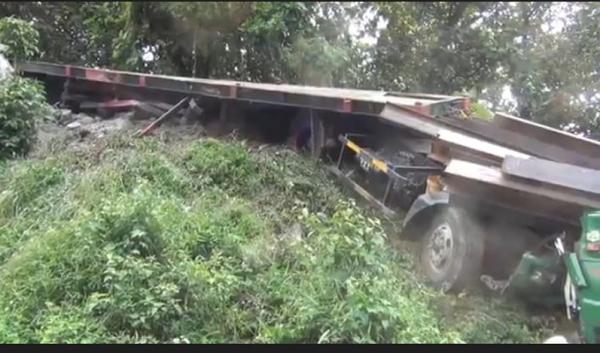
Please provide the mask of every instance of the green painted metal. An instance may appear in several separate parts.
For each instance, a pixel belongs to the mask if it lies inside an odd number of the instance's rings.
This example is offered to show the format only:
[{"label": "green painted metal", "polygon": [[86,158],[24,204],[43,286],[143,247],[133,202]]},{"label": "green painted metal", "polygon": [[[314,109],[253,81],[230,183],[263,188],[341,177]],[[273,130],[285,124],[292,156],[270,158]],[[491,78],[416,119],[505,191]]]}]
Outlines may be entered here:
[{"label": "green painted metal", "polygon": [[531,252],[526,252],[522,257],[520,262],[517,268],[511,277],[507,290],[507,294],[514,295],[536,306],[552,307],[560,304],[564,301],[561,289],[561,284],[558,279],[561,273],[564,273],[563,266],[560,257],[550,253],[542,255],[536,255]]},{"label": "green painted metal", "polygon": [[565,263],[568,271],[570,275],[571,280],[576,287],[579,288],[586,287],[587,283],[583,274],[583,271],[580,265],[576,253],[569,253],[565,258]]},{"label": "green painted metal", "polygon": [[[572,279],[581,275],[586,285],[578,286],[577,294],[579,307],[579,316],[580,328],[582,337],[586,343],[600,343],[600,252],[596,251],[587,251],[588,244],[600,243],[600,210],[586,212],[581,219],[582,229],[582,235],[580,239],[576,244],[575,251],[579,264],[580,272],[578,275],[576,266],[568,265],[572,262],[567,260],[567,266],[570,275]],[[574,280],[576,286],[579,283]]]}]

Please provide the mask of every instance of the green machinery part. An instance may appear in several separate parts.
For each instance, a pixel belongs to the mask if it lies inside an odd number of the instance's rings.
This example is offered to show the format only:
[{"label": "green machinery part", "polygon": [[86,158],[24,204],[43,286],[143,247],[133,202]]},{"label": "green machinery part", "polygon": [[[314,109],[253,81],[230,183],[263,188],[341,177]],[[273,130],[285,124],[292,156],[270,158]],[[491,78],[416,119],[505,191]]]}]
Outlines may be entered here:
[{"label": "green machinery part", "polygon": [[565,262],[570,278],[570,283],[575,289],[575,298],[573,311],[574,319],[579,319],[580,333],[585,343],[600,343],[600,210],[586,212],[581,219],[582,229],[582,235],[579,241],[575,245],[574,253],[567,253],[564,257]]},{"label": "green machinery part", "polygon": [[566,304],[568,318],[578,321],[580,339],[585,343],[600,343],[600,210],[585,212],[581,219],[582,233],[580,238],[574,245],[573,253],[564,249],[561,240],[560,245],[555,245],[558,251],[535,252],[525,252],[517,268],[511,276],[504,290],[506,294],[518,297],[532,304],[550,307],[560,304]]},{"label": "green machinery part", "polygon": [[549,308],[560,305],[564,302],[562,291],[564,275],[564,266],[559,256],[554,253],[546,253],[541,255],[537,255],[532,252],[526,252],[522,257],[520,262],[517,268],[511,276],[505,291],[507,295],[518,297],[532,305]]}]

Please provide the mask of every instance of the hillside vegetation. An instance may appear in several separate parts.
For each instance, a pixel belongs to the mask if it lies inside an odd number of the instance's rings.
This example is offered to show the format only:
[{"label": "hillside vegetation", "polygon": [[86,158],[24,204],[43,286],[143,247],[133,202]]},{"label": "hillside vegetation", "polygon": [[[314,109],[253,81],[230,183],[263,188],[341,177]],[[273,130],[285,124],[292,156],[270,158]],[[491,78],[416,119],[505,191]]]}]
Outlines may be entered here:
[{"label": "hillside vegetation", "polygon": [[473,296],[442,296],[425,287],[414,273],[410,256],[392,251],[380,220],[369,215],[337,187],[323,167],[288,150],[273,148],[253,149],[241,142],[204,139],[191,142],[166,144],[155,138],[131,140],[122,135],[96,142],[83,152],[57,148],[43,158],[5,162],[0,169],[0,342],[193,342],[537,342],[544,333],[539,327],[532,327],[518,309],[493,299]]}]

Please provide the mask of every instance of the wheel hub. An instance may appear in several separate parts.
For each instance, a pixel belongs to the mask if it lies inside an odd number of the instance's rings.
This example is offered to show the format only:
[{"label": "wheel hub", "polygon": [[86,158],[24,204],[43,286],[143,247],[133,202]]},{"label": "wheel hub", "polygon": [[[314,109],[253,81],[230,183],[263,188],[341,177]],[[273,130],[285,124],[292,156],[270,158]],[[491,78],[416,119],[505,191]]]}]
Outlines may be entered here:
[{"label": "wheel hub", "polygon": [[429,254],[428,258],[432,268],[439,272],[443,270],[450,262],[450,259],[452,255],[453,246],[452,231],[450,227],[447,223],[445,223],[438,226],[433,232],[429,240],[427,247]]}]

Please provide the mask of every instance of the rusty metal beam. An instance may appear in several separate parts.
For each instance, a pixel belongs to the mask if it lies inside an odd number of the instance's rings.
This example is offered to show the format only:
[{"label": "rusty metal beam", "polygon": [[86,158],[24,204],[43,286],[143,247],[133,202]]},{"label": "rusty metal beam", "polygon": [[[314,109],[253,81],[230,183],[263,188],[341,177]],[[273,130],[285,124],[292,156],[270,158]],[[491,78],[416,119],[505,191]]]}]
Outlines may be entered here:
[{"label": "rusty metal beam", "polygon": [[525,159],[507,156],[502,165],[502,172],[506,175],[535,181],[566,188],[573,189],[600,195],[600,171],[594,169],[584,168],[568,164],[549,161],[536,158],[531,158]]},{"label": "rusty metal beam", "polygon": [[585,156],[598,159],[600,155],[600,142],[579,136],[547,126],[523,119],[503,113],[497,112],[494,117],[493,122],[494,126],[507,131],[512,131],[532,137],[546,143],[557,145]]},{"label": "rusty metal beam", "polygon": [[600,208],[600,195],[554,187],[524,180],[515,180],[503,177],[502,173],[499,168],[489,167],[461,160],[452,160],[444,170],[443,183],[449,187],[450,191],[473,195],[485,200],[529,213],[542,215],[548,218],[560,219],[573,224],[578,223],[583,209],[587,207],[594,208]]},{"label": "rusty metal beam", "polygon": [[378,115],[388,101],[401,105],[412,106],[419,104],[426,107],[444,99],[453,98],[448,96],[442,98],[426,97],[413,98],[408,96],[386,96],[385,92],[319,87],[252,83],[223,80],[202,79],[159,75],[152,75],[103,69],[96,69],[66,65],[61,65],[39,62],[26,62],[22,66],[23,71],[30,74],[39,74],[86,80],[90,82],[105,83],[140,88],[145,88],[180,93],[186,95],[200,95],[224,99],[228,98],[249,101],[335,111],[344,113],[374,115]]}]

